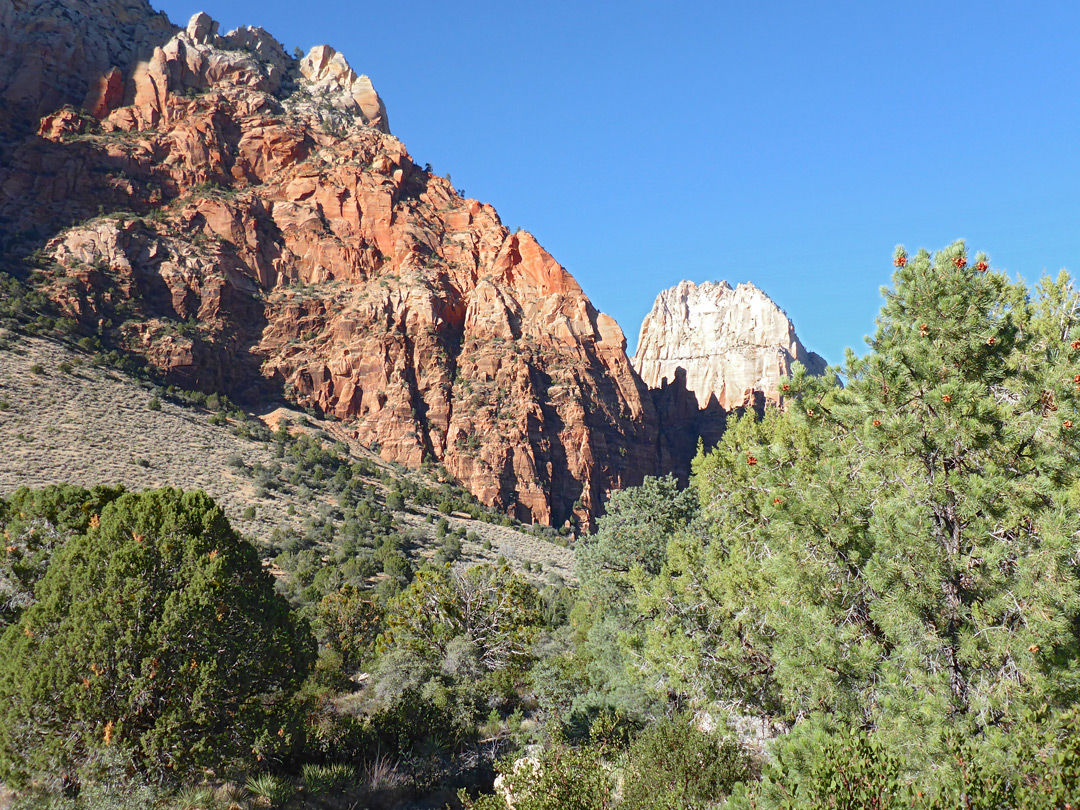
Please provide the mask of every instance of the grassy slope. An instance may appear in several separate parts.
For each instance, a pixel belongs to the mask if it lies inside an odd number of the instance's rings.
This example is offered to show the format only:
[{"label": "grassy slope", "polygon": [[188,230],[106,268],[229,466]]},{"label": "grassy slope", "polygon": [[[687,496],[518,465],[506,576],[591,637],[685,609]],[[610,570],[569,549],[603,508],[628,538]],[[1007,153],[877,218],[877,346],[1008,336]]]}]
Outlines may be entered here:
[{"label": "grassy slope", "polygon": [[[300,528],[311,516],[333,514],[331,498],[284,482],[269,490],[256,484],[250,470],[256,465],[274,464],[274,444],[239,435],[236,420],[214,425],[211,412],[160,396],[160,411],[147,406],[161,392],[153,384],[93,365],[90,356],[63,344],[36,337],[22,337],[0,349],[0,495],[7,495],[19,486],[39,487],[62,481],[87,486],[117,482],[135,490],[166,485],[204,489],[219,502],[236,528],[257,543],[268,539],[274,528]],[[462,563],[492,561],[503,555],[518,568],[539,563],[544,573],[533,577],[538,581],[551,576],[573,579],[573,552],[517,529],[449,515],[450,529],[461,527],[480,536],[480,543],[464,542]],[[434,525],[426,520],[435,510],[410,504],[408,510],[395,516],[402,529],[412,529],[419,539],[412,553],[430,557],[437,545]],[[387,464],[361,445],[346,441],[352,459],[365,459],[395,477],[407,476],[435,488],[429,475]],[[299,411],[285,414],[295,423],[309,422],[305,429],[330,443],[347,438],[339,425],[308,418]],[[385,487],[374,477],[369,482],[385,494]],[[254,518],[245,511],[255,506]]]}]

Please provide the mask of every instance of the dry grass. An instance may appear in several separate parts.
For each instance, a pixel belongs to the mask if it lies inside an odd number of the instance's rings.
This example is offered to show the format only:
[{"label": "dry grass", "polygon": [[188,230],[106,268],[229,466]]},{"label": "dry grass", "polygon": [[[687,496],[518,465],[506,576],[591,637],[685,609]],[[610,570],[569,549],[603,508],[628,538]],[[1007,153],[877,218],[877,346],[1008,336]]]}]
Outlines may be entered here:
[{"label": "dry grass", "polygon": [[[267,534],[273,526],[293,524],[283,500],[255,498],[253,483],[226,464],[230,456],[239,456],[247,465],[272,461],[272,447],[233,435],[229,427],[212,425],[210,413],[162,400],[159,412],[147,408],[157,392],[153,386],[89,364],[87,357],[58,344],[35,338],[24,338],[0,354],[0,409],[0,445],[0,494],[7,494],[20,486],[39,487],[63,481],[79,485],[122,484],[134,490],[170,485],[204,490],[217,500],[240,531],[257,537]],[[243,520],[243,511],[252,504],[257,508],[255,520]],[[73,366],[70,372],[59,370],[65,361]]]}]

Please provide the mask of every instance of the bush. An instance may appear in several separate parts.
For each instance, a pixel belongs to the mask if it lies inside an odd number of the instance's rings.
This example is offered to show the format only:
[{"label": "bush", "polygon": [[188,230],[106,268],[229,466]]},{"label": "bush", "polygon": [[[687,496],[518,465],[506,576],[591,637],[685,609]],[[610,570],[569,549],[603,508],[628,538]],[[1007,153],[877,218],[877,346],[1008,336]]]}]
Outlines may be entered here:
[{"label": "bush", "polygon": [[462,544],[459,538],[449,534],[445,539],[441,546],[434,556],[432,561],[437,565],[441,565],[459,560],[462,555]]},{"label": "bush", "polygon": [[46,776],[70,772],[108,746],[130,746],[139,767],[160,777],[181,775],[193,768],[248,763],[285,754],[300,741],[300,727],[291,700],[314,661],[315,645],[309,628],[296,620],[262,567],[255,548],[235,534],[222,512],[205,493],[164,489],[121,496],[103,507],[99,518],[58,550],[35,589],[36,602],[0,638],[0,779],[16,785]]},{"label": "bush", "polygon": [[767,765],[763,780],[749,790],[732,791],[732,808],[831,810],[860,810],[867,807],[895,810],[913,807],[928,810],[1023,808],[1027,810],[1061,810],[1074,804],[1080,790],[1080,709],[1074,708],[1054,716],[1048,708],[1021,713],[1021,718],[973,738],[951,727],[937,739],[926,740],[926,748],[945,752],[931,768],[916,773],[912,768],[912,751],[878,730],[838,729],[827,715],[810,716],[777,741],[775,758]]},{"label": "bush", "polygon": [[614,807],[615,778],[612,769],[603,760],[603,746],[591,745],[575,748],[558,741],[543,752],[538,759],[526,758],[500,763],[499,768],[505,789],[511,798],[509,802],[500,795],[479,797],[476,801],[471,801],[463,791],[459,792],[459,799],[467,810],[506,810],[511,806],[516,810],[607,810]]},{"label": "bush", "polygon": [[[10,810],[142,810],[161,806],[165,797],[159,785],[154,785],[134,767],[129,751],[119,747],[105,750],[82,768],[76,778],[82,782],[77,794],[72,783],[59,790],[38,786],[15,801]],[[209,810],[213,805],[203,805]]]},{"label": "bush", "polygon": [[402,584],[408,583],[412,577],[412,570],[405,555],[399,551],[393,551],[385,556],[383,567],[383,572],[390,578]]},{"label": "bush", "polygon": [[361,591],[351,584],[346,584],[337,591],[324,596],[318,606],[316,623],[321,642],[341,656],[343,668],[347,671],[355,670],[371,652],[382,622],[382,612],[378,605],[370,598],[370,594]]},{"label": "bush", "polygon": [[731,737],[722,738],[700,731],[687,716],[671,720],[665,720],[650,727],[635,741],[629,750],[624,775],[624,807],[628,810],[649,810],[656,807],[678,807],[686,810],[713,807],[726,797],[734,784],[746,780],[750,775],[747,758],[736,741]]}]

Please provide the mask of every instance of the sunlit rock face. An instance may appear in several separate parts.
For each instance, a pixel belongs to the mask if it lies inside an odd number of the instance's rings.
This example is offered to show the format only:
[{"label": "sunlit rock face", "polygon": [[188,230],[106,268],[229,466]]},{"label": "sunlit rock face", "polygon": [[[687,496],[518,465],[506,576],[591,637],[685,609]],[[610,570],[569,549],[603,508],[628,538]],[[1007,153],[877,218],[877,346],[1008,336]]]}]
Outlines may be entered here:
[{"label": "sunlit rock face", "polygon": [[389,133],[385,107],[370,81],[327,45],[294,59],[263,29],[245,28],[223,34],[209,14],[197,13],[183,29],[138,0],[0,0],[0,104],[22,118],[8,117],[10,147],[0,157],[0,253],[33,267],[32,278],[79,327],[140,356],[178,386],[219,391],[253,406],[281,396],[338,417],[352,437],[407,465],[440,462],[483,502],[539,523],[591,522],[609,492],[657,471],[657,424],[652,398],[631,367],[620,327],[594,307],[573,277],[527,232],[510,233],[491,206],[460,196],[449,182],[415,165],[403,144]]},{"label": "sunlit rock face", "polygon": [[727,282],[708,282],[698,285],[688,280],[659,293],[651,311],[643,321],[633,365],[645,383],[652,389],[660,389],[664,382],[674,383],[680,368],[685,378],[685,388],[694,394],[703,409],[713,402],[725,411],[752,405],[755,391],[774,402],[779,402],[781,381],[789,376],[794,362],[801,362],[811,374],[822,374],[826,367],[825,359],[803,347],[785,313],[761,290],[749,283],[732,288]]}]

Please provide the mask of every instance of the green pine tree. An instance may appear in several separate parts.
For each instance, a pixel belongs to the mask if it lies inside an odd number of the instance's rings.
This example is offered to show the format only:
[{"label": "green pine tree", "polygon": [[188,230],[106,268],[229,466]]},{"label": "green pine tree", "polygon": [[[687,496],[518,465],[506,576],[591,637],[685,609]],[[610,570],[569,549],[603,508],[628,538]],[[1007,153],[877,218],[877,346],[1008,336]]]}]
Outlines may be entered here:
[{"label": "green pine tree", "polygon": [[969,263],[962,241],[932,256],[923,251],[910,259],[898,248],[896,272],[867,357],[848,356],[844,387],[797,372],[785,392],[791,407],[757,422],[743,418],[730,427],[719,448],[695,463],[695,482],[712,531],[708,538],[682,537],[671,542],[664,571],[641,588],[641,609],[653,617],[645,664],[663,685],[702,700],[718,698],[747,711],[791,721],[822,712],[842,723],[875,729],[889,744],[907,748],[910,764],[939,755],[945,727],[975,736],[1015,721],[1023,707],[1070,705],[1078,696],[1080,594],[1076,566],[1080,519],[1076,507],[1080,374],[1080,329],[1075,325],[1076,297],[1066,278],[1042,284],[1031,301],[1026,287],[989,270],[984,255]]}]

